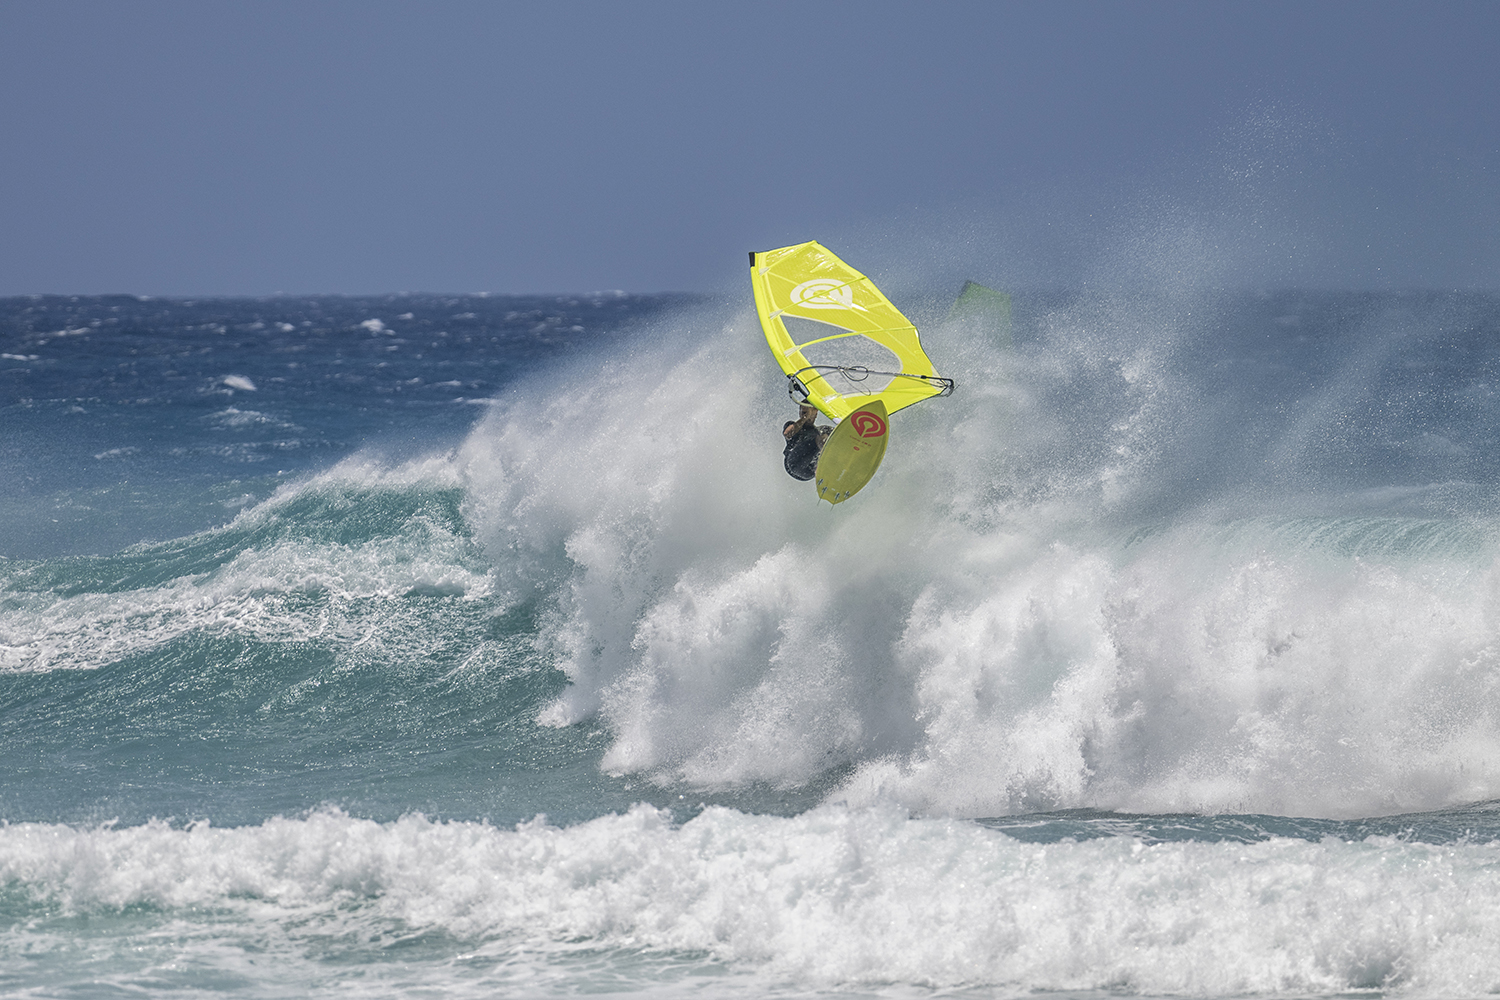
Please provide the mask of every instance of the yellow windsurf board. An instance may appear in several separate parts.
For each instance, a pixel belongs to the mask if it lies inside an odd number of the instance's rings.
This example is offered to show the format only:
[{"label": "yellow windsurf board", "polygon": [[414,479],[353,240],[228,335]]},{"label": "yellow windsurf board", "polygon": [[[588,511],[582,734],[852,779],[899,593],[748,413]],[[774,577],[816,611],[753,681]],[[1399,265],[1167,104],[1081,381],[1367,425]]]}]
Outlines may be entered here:
[{"label": "yellow windsurf board", "polygon": [[887,409],[883,401],[876,399],[861,405],[840,422],[831,434],[820,455],[815,474],[815,483],[820,497],[835,505],[850,498],[872,479],[883,458],[889,438]]}]

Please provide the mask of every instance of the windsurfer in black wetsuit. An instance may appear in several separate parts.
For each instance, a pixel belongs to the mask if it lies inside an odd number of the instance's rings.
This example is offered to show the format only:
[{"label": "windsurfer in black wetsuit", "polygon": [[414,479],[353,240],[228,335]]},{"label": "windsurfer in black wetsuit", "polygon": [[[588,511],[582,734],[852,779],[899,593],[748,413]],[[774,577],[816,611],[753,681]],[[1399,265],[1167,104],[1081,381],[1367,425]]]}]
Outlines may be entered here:
[{"label": "windsurfer in black wetsuit", "polygon": [[803,402],[799,408],[799,418],[795,421],[789,421],[784,425],[783,432],[786,443],[784,451],[784,462],[787,473],[797,480],[810,480],[814,478],[819,455],[833,428],[813,426],[819,410]]}]

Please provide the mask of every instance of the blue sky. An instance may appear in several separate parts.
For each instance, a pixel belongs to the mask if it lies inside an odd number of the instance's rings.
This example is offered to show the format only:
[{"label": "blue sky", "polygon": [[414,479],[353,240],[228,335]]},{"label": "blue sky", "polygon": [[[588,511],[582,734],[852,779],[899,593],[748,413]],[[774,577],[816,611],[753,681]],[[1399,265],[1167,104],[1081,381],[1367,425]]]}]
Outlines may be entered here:
[{"label": "blue sky", "polygon": [[1193,285],[1500,289],[1500,2],[1013,3],[682,3],[100,2],[0,1],[0,294],[125,292],[165,295],[418,291],[733,291],[744,282],[745,252],[817,237],[872,273],[882,268],[917,282],[970,277],[1008,287]]}]

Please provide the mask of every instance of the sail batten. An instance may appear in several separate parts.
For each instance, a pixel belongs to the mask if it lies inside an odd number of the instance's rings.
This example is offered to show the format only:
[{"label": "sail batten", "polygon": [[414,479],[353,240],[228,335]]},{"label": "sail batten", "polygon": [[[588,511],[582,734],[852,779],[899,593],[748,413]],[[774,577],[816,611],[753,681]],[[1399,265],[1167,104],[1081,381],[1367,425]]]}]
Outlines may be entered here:
[{"label": "sail batten", "polygon": [[[938,375],[922,348],[917,330],[867,277],[815,241],[752,255],[752,282],[757,310],[766,339],[783,372],[805,391],[809,402],[837,422],[864,404],[879,398],[891,413],[922,400],[952,391],[953,382]],[[816,323],[837,331],[798,343],[787,323],[788,318]],[[889,377],[877,387],[864,388],[870,375]]]}]

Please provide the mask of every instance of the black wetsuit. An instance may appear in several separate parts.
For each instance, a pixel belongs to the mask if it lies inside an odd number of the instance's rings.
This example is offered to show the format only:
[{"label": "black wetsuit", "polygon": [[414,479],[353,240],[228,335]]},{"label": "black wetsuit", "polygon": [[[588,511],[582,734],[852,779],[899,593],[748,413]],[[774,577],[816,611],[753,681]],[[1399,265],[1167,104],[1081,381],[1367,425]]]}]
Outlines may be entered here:
[{"label": "black wetsuit", "polygon": [[823,437],[820,429],[810,424],[794,431],[791,437],[787,440],[784,451],[784,462],[787,473],[797,480],[810,480],[814,478],[818,459],[823,443]]}]

